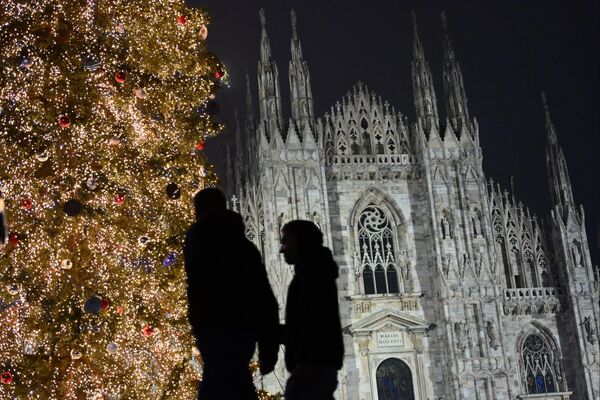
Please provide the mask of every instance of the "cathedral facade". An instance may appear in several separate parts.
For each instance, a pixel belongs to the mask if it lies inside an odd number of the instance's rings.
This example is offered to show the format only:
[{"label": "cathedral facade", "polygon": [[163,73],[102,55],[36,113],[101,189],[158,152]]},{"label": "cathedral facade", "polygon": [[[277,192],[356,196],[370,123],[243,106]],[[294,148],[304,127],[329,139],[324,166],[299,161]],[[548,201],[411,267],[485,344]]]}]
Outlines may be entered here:
[{"label": "cathedral facade", "polygon": [[[282,307],[293,272],[279,253],[279,232],[285,222],[295,219],[309,219],[319,226],[340,267],[339,296],[346,355],[336,398],[345,400],[440,399],[600,399],[599,302],[598,272],[591,263],[583,211],[573,198],[567,164],[544,98],[547,163],[553,206],[545,223],[535,217],[518,200],[484,176],[477,120],[470,115],[461,70],[447,32],[444,39],[444,101],[447,119],[440,121],[433,81],[413,16],[414,32],[412,74],[416,120],[411,121],[359,82],[321,118],[314,115],[310,77],[297,33],[296,20],[293,11],[290,68],[291,119],[283,119],[279,71],[272,57],[264,16],[261,10],[262,33],[258,69],[258,97],[253,94],[248,83],[246,125],[236,131],[236,146],[229,151],[228,189],[231,205],[245,218],[247,235],[262,252],[272,285]],[[265,383],[270,391],[282,390],[276,380],[270,377]],[[281,364],[275,371],[281,385],[286,376]],[[259,114],[253,112],[257,99]]]}]

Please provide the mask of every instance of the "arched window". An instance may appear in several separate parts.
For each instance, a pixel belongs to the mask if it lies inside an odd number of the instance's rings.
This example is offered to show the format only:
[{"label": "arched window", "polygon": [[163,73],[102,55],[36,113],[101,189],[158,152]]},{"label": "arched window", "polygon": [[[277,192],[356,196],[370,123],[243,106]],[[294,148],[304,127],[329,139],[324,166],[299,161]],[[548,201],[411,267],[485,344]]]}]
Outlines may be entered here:
[{"label": "arched window", "polygon": [[338,141],[338,154],[342,155],[346,155],[346,150],[347,152],[348,147],[345,140],[342,138],[341,137]]},{"label": "arched window", "polygon": [[396,152],[396,145],[393,139],[391,137],[389,140],[388,138],[387,146],[390,154],[395,154]]},{"label": "arched window", "polygon": [[376,372],[377,388],[379,400],[414,400],[414,392],[412,378],[412,374],[407,364],[396,358],[390,358],[383,361],[378,367]]},{"label": "arched window", "polygon": [[257,236],[255,229],[251,226],[248,226],[246,230],[246,237],[251,241],[256,244],[256,240]]},{"label": "arched window", "polygon": [[528,394],[540,394],[557,392],[557,371],[560,377],[560,368],[559,363],[555,359],[554,354],[545,338],[539,334],[530,334],[524,339],[522,347],[522,355],[521,359],[526,388]]},{"label": "arched window", "polygon": [[374,135],[374,137],[376,144],[376,153],[379,154],[384,154],[384,146],[382,142],[383,138],[383,137],[379,131],[376,131]]},{"label": "arched window", "polygon": [[366,154],[371,154],[372,152],[371,141],[370,136],[367,131],[364,131],[362,134],[362,139],[363,153]]},{"label": "arched window", "polygon": [[366,119],[364,118],[362,118],[361,121],[361,128],[366,130],[368,127],[368,123]]},{"label": "arched window", "polygon": [[375,293],[375,287],[373,271],[368,265],[363,268],[363,278],[365,293],[367,294],[371,294]]},{"label": "arched window", "polygon": [[374,205],[370,205],[364,209],[359,218],[358,225],[358,234],[360,253],[361,267],[363,278],[365,294],[373,294],[400,293],[400,288],[395,257],[394,236],[390,221],[382,209]]}]

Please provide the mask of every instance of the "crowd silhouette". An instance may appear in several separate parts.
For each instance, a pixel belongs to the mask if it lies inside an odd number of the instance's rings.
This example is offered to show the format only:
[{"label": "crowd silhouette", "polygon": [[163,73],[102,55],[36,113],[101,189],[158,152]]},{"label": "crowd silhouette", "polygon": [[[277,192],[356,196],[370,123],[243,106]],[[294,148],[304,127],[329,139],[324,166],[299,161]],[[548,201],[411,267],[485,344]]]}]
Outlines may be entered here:
[{"label": "crowd silhouette", "polygon": [[279,322],[279,307],[270,285],[260,253],[251,241],[246,238],[244,224],[241,215],[226,208],[226,198],[218,188],[209,188],[199,191],[194,198],[196,221],[187,231],[184,248],[190,323],[204,362],[204,372],[199,394],[199,400],[256,400],[257,396],[249,366],[258,346],[259,369],[264,376],[274,371],[280,345],[284,345],[285,365],[290,374],[285,389],[285,398],[291,400],[331,400],[337,385],[337,372],[342,366],[344,352],[336,284],[338,268],[329,249],[323,246],[323,234],[313,222],[302,220],[294,220],[284,225],[281,234],[281,251],[286,262],[294,267],[294,275],[288,288],[284,325]]}]

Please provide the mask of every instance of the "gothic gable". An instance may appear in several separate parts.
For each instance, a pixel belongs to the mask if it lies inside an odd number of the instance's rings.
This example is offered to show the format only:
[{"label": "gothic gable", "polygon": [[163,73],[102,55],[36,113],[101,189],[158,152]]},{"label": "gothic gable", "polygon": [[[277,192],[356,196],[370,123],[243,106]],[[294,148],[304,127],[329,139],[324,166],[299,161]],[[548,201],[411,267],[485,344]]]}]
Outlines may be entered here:
[{"label": "gothic gable", "polygon": [[353,335],[367,334],[375,331],[396,330],[418,333],[424,333],[433,326],[425,320],[395,310],[385,309],[362,319],[349,326],[347,330]]},{"label": "gothic gable", "polygon": [[358,156],[362,155],[381,156],[397,155],[408,150],[408,133],[401,113],[397,113],[387,102],[383,102],[380,97],[373,93],[363,84],[359,82],[346,96],[331,109],[331,115],[325,114],[325,124],[328,131],[333,132],[333,137],[328,140],[335,144],[334,155],[351,155]]}]

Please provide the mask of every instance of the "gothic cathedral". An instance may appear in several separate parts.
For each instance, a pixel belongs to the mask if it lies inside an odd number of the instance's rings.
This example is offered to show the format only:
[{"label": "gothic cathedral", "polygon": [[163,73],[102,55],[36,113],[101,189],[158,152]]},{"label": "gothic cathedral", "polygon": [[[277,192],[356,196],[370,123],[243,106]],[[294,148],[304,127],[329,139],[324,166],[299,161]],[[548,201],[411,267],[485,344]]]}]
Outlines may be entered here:
[{"label": "gothic cathedral", "polygon": [[[262,32],[258,70],[258,117],[253,112],[254,97],[248,84],[246,129],[237,128],[235,150],[229,151],[228,190],[233,205],[245,218],[247,235],[261,251],[275,292],[282,306],[292,270],[278,253],[280,227],[291,219],[309,219],[319,226],[341,269],[338,284],[346,353],[336,398],[344,400],[557,399],[600,400],[599,301],[598,271],[591,264],[583,210],[573,198],[567,166],[545,98],[546,155],[553,206],[544,224],[510,194],[484,176],[477,120],[470,115],[461,70],[447,32],[444,39],[443,76],[446,120],[440,122],[432,77],[413,17],[414,35],[412,69],[416,121],[412,121],[359,83],[326,114],[316,119],[309,73],[298,36],[295,15],[292,11],[291,61],[288,66],[292,117],[286,122],[283,117],[278,69],[272,57],[263,10],[261,14]],[[275,371],[282,384],[286,376],[281,365]],[[281,388],[271,379],[269,390],[277,391]]]}]

